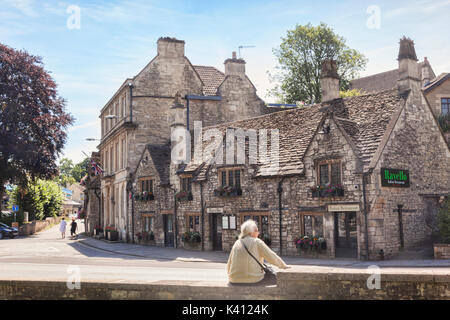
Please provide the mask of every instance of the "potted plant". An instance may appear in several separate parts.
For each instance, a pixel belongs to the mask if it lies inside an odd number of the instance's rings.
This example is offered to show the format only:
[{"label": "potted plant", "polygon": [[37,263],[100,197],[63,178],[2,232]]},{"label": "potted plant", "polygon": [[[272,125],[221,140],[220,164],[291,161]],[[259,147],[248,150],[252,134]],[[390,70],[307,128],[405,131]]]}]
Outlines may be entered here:
[{"label": "potted plant", "polygon": [[198,249],[199,243],[201,243],[201,236],[199,232],[193,232],[187,231],[182,235],[182,239],[184,243],[186,248],[191,249]]},{"label": "potted plant", "polygon": [[220,197],[227,197],[240,196],[242,195],[242,191],[241,187],[237,186],[228,186],[222,187],[224,186],[220,186],[214,190],[214,195]]},{"label": "potted plant", "polygon": [[98,235],[103,232],[103,227],[99,225],[96,225],[94,228],[94,235]]},{"label": "potted plant", "polygon": [[111,226],[107,226],[105,230],[106,232],[106,239],[112,241],[118,241],[119,235],[119,234],[116,228]]}]

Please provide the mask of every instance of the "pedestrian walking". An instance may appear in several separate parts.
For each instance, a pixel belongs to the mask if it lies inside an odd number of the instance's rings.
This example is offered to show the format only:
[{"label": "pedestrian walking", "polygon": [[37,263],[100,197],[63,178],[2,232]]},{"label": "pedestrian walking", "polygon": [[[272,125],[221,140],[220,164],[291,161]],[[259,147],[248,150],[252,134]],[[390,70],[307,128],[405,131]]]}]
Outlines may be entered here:
[{"label": "pedestrian walking", "polygon": [[73,216],[71,226],[71,235],[73,238],[75,234],[75,238],[77,236],[76,232],[77,228],[77,224],[75,219]]},{"label": "pedestrian walking", "polygon": [[67,222],[66,224],[65,218],[62,218],[61,222],[60,223],[60,231],[62,235],[62,239],[66,238],[65,237],[66,229]]},{"label": "pedestrian walking", "polygon": [[276,275],[271,268],[264,264],[264,258],[268,262],[282,269],[291,268],[258,237],[259,231],[255,221],[248,220],[241,225],[241,232],[238,239],[233,246],[227,264],[227,268],[229,283],[231,285],[269,285],[276,284]]}]

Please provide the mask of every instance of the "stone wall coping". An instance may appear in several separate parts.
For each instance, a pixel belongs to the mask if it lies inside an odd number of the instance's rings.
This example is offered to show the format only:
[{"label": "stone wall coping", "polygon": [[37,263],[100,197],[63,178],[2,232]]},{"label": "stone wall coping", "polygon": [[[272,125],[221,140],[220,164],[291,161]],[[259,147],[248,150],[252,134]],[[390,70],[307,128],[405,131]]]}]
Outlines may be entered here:
[{"label": "stone wall coping", "polygon": [[[334,271],[326,270],[318,270],[313,272],[309,271],[292,271],[280,270],[278,273],[278,281],[280,285],[294,281],[366,281],[370,275],[374,274],[373,270],[364,268],[365,269],[354,269]],[[424,282],[443,282],[450,283],[450,268],[434,269],[433,270],[421,268],[417,270],[410,268],[412,269],[392,270],[395,268],[389,268],[384,270],[380,268],[381,281]]]},{"label": "stone wall coping", "polygon": [[434,247],[450,247],[450,244],[442,243],[436,243],[435,242]]}]

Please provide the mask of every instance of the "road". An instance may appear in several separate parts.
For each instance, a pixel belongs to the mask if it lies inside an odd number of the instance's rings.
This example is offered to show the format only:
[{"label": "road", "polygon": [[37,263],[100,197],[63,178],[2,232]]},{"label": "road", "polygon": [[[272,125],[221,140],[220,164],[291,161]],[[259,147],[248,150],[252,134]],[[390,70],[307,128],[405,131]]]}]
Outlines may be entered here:
[{"label": "road", "polygon": [[[199,262],[171,261],[123,256],[88,247],[69,239],[68,235],[62,240],[58,225],[50,229],[31,236],[0,240],[0,279],[38,280],[65,280],[79,272],[81,281],[101,281],[116,282],[135,281],[145,283],[167,280],[172,280],[220,282],[227,282],[225,263]],[[80,224],[81,230],[84,230],[84,225]]]}]

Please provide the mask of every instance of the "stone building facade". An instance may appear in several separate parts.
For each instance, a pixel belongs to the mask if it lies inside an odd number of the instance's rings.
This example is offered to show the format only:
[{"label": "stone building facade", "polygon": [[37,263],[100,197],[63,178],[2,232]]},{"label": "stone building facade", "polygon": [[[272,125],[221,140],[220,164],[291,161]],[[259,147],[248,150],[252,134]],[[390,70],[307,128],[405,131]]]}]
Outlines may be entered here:
[{"label": "stone building facade", "polygon": [[[234,56],[225,60],[225,74],[211,67],[193,66],[184,55],[184,41],[164,38],[158,40],[158,55],[134,79],[128,79],[102,111],[103,135],[100,150],[103,166],[107,173],[101,180],[103,214],[100,219],[103,225],[114,225],[122,231],[122,240],[166,247],[184,247],[196,250],[230,250],[238,235],[241,223],[250,218],[257,222],[263,239],[278,253],[291,255],[306,254],[297,247],[297,239],[307,235],[326,244],[317,256],[380,259],[393,257],[403,248],[413,247],[427,242],[436,226],[436,213],[440,204],[450,193],[450,151],[423,86],[413,42],[405,38],[400,41],[399,65],[395,87],[345,99],[339,98],[336,64],[332,61],[324,61],[321,82],[324,101],[320,104],[272,113],[258,97],[255,89],[245,74],[245,63]],[[193,152],[200,146],[202,150],[201,158],[194,152],[192,160],[182,164],[175,164],[179,146],[190,145]],[[238,162],[235,154],[227,160],[227,151],[234,150],[240,141],[245,141],[244,162]],[[241,130],[248,135],[242,140],[238,137],[226,138],[227,131],[237,133]],[[112,114],[124,116],[110,127],[107,116]],[[115,101],[121,102],[120,97],[124,97],[124,109],[115,110]],[[173,134],[180,131],[192,133],[191,139]],[[194,121],[201,121],[203,128],[194,132]],[[251,152],[253,142],[257,143],[257,156]],[[188,240],[186,236],[196,235],[198,242]],[[258,149],[267,137],[267,148]],[[270,161],[260,157],[267,150]],[[222,157],[223,164],[210,161]],[[271,140],[278,132],[279,140]]]},{"label": "stone building facade", "polygon": [[213,125],[227,121],[232,121],[261,115],[270,112],[261,99],[257,96],[255,88],[245,73],[245,61],[234,56],[225,61],[225,73],[212,67],[192,65],[185,55],[185,41],[169,38],[160,38],[157,43],[157,56],[134,77],[125,80],[119,89],[102,109],[100,115],[102,126],[102,138],[98,147],[102,166],[105,171],[101,181],[102,213],[104,226],[113,226],[119,230],[120,238],[125,241],[134,240],[130,196],[134,189],[133,182],[137,165],[147,144],[158,145],[165,145],[170,139],[171,130],[169,120],[171,107],[175,97],[179,96],[188,109],[186,125],[192,126],[195,121],[202,121],[204,125]]},{"label": "stone building facade", "polygon": [[[439,203],[450,194],[450,151],[422,89],[413,42],[402,38],[399,58],[399,75],[397,88],[344,99],[339,98],[336,83],[336,65],[330,61],[324,62],[321,83],[325,101],[320,104],[203,128],[203,138],[196,137],[206,151],[211,144],[208,133],[212,129],[222,134],[219,144],[212,155],[205,151],[200,161],[192,161],[184,165],[169,164],[167,158],[155,156],[169,153],[175,142],[158,151],[156,146],[148,145],[137,166],[134,182],[138,193],[149,189],[143,181],[151,177],[153,198],[134,198],[135,232],[153,232],[153,245],[187,247],[199,250],[230,250],[238,235],[240,223],[250,218],[257,222],[263,237],[277,253],[292,255],[300,253],[294,240],[306,235],[324,239],[326,244],[322,255],[329,257],[352,257],[362,259],[381,259],[394,257],[401,249],[421,245],[430,239]],[[274,169],[260,158],[253,164],[250,153],[251,129],[256,133],[258,144],[262,143],[260,132],[266,130],[271,138],[273,129],[279,132],[278,167]],[[246,138],[245,163],[211,164],[210,159],[220,155],[226,163],[227,150],[234,150],[239,140],[223,138],[229,129],[242,129],[250,135]],[[185,106],[175,99],[171,110],[179,114],[172,117],[172,127],[183,127],[184,121],[178,120],[186,114]],[[202,240],[195,246],[185,241],[184,232],[197,232]],[[276,145],[269,137],[267,151]]]}]

